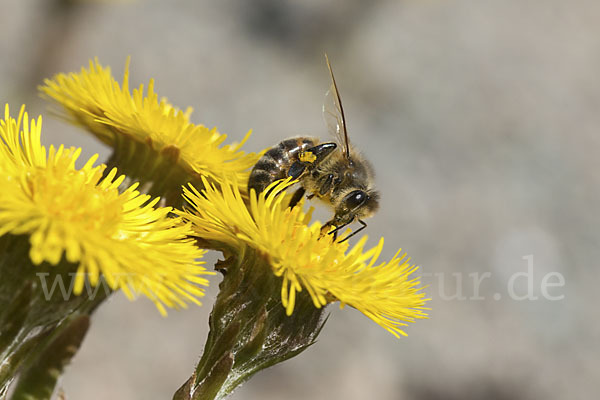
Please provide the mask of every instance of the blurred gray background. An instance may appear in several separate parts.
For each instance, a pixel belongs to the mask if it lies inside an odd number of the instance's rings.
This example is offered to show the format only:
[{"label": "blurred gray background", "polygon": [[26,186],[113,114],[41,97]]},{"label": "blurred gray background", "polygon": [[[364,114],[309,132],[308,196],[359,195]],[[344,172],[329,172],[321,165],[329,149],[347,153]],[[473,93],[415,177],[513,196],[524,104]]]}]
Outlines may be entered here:
[{"label": "blurred gray background", "polygon": [[[0,101],[10,103],[14,112],[25,102],[32,115],[44,114],[44,143],[82,146],[86,157],[98,151],[105,158],[110,151],[84,132],[51,118],[35,87],[52,74],[77,70],[95,56],[120,80],[127,55],[131,55],[131,85],[136,86],[154,76],[157,92],[181,108],[194,107],[193,122],[214,126],[237,141],[251,128],[254,132],[245,149],[258,151],[286,137],[304,134],[327,136],[320,110],[329,81],[323,53],[329,53],[345,107],[351,139],[375,165],[383,198],[380,212],[369,221],[370,245],[385,235],[384,260],[402,246],[422,268],[431,298],[431,318],[407,327],[408,337],[398,340],[355,310],[330,307],[331,316],[316,345],[295,359],[259,374],[233,394],[233,400],[270,399],[596,399],[600,366],[598,294],[600,246],[600,181],[598,160],[600,115],[600,3],[586,0],[338,1],[229,0],[225,1],[112,1],[0,0]],[[61,383],[69,399],[167,399],[188,378],[202,350],[210,310],[219,279],[215,279],[202,307],[171,313],[163,319],[147,299],[130,302],[116,294],[95,316],[90,333]],[[542,289],[543,282],[560,283],[557,273],[564,278],[564,286]],[[531,287],[538,300],[519,300]],[[483,279],[477,292],[473,279]]]}]

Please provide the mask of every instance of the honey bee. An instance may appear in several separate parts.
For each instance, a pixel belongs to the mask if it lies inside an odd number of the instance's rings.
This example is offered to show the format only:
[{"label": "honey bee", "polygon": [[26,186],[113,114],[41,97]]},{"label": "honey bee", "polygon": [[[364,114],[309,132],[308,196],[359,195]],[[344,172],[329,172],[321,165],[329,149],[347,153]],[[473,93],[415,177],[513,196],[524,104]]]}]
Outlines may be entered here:
[{"label": "honey bee", "polygon": [[299,180],[300,187],[292,197],[289,205],[292,209],[308,191],[308,199],[316,197],[332,207],[334,211],[334,217],[323,226],[322,233],[334,227],[330,233],[337,239],[337,231],[356,221],[362,226],[340,241],[344,242],[368,226],[362,219],[372,216],[377,210],[379,203],[379,193],[373,188],[374,172],[372,166],[349,142],[344,111],[334,75],[327,54],[325,56],[331,79],[331,86],[326,95],[323,114],[330,132],[334,135],[335,141],[322,143],[317,137],[297,137],[284,140],[267,151],[252,169],[248,184],[248,190],[254,189],[258,193],[264,191],[272,182],[289,177]]}]

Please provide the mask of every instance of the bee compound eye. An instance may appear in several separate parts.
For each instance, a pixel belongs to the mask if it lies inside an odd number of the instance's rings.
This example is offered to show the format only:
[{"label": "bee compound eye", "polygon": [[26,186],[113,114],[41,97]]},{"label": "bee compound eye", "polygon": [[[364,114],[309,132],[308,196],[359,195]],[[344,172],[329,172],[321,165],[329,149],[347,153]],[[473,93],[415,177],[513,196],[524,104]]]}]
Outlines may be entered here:
[{"label": "bee compound eye", "polygon": [[355,209],[363,204],[367,201],[369,197],[367,193],[362,190],[356,190],[346,195],[343,201],[348,209]]}]

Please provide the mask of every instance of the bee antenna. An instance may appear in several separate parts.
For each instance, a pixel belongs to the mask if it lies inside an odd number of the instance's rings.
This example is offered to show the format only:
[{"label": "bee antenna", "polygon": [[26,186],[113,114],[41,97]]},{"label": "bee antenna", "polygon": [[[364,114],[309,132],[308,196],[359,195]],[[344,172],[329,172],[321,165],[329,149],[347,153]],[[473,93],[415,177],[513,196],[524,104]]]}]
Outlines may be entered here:
[{"label": "bee antenna", "polygon": [[326,62],[329,70],[332,81],[335,96],[338,103],[342,119],[342,123],[344,132],[345,150],[345,154],[346,158],[350,158],[349,151],[349,142],[348,135],[346,127],[346,121],[344,111],[342,104],[340,95],[337,86],[330,62],[327,53],[325,53]]}]

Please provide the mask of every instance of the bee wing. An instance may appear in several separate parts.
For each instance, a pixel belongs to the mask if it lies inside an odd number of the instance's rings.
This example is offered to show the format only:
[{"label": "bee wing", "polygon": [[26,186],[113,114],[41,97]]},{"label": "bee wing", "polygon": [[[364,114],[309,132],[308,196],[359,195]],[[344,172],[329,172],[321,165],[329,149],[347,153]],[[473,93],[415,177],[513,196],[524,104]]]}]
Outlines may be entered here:
[{"label": "bee wing", "polygon": [[346,158],[349,156],[349,143],[345,118],[340,96],[330,64],[327,55],[326,56],[327,65],[330,72],[332,82],[330,88],[326,93],[323,108],[323,117],[330,133],[332,134],[338,143],[342,145],[342,149]]}]

